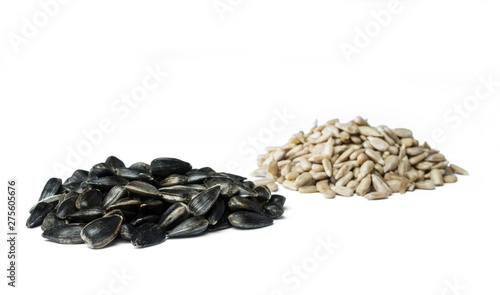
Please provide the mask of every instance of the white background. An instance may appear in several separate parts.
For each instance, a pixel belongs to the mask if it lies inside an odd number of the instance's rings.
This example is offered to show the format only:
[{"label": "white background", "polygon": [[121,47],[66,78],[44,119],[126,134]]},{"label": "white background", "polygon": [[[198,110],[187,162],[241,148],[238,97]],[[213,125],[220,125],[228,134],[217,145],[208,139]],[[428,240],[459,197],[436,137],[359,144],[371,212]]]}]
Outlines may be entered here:
[{"label": "white background", "polygon": [[[499,294],[500,259],[498,175],[500,88],[497,84],[483,101],[472,97],[484,78],[500,82],[499,1],[400,1],[398,13],[392,13],[383,26],[374,24],[374,14],[388,9],[388,1],[217,1],[232,7],[220,17],[212,1],[120,1],[68,1],[25,37],[25,21],[44,14],[38,1],[1,1],[0,10],[1,181],[15,176],[19,181],[19,289],[6,288],[6,200],[0,202],[1,232],[0,262],[2,294],[161,294],[171,293],[234,294]],[[261,146],[282,145],[295,132],[308,130],[316,118],[320,123],[337,117],[346,122],[358,115],[368,118],[372,124],[412,128],[417,139],[432,139],[436,132],[445,136],[433,144],[451,161],[469,170],[471,176],[459,178],[459,182],[436,189],[392,196],[387,200],[370,202],[361,197],[325,199],[319,194],[303,195],[280,189],[287,199],[285,216],[270,227],[251,231],[228,230],[187,239],[169,240],[159,246],[139,250],[124,242],[101,250],[92,250],[84,245],[66,246],[44,241],[39,228],[29,230],[23,225],[47,178],[58,175],[66,179],[75,168],[89,168],[113,153],[128,165],[162,156],[176,157],[191,162],[194,167],[210,166],[220,171],[234,171],[246,175],[256,167],[254,154]],[[125,114],[121,97],[140,87],[152,67],[170,74]],[[87,154],[68,163],[69,152],[88,141],[83,133],[98,129],[101,119],[112,123],[112,130],[96,137]],[[359,38],[356,28],[364,31],[367,25],[376,31],[348,61],[341,48]],[[319,240],[336,240],[340,246],[319,263],[314,256]],[[453,107],[466,104],[469,111],[459,116]],[[125,271],[129,277],[123,282],[115,280],[115,274]],[[299,268],[306,274],[300,278],[291,272]],[[55,166],[66,166],[69,171],[56,171]],[[250,146],[251,138],[256,138],[258,148]],[[283,121],[276,113],[288,113]]]}]

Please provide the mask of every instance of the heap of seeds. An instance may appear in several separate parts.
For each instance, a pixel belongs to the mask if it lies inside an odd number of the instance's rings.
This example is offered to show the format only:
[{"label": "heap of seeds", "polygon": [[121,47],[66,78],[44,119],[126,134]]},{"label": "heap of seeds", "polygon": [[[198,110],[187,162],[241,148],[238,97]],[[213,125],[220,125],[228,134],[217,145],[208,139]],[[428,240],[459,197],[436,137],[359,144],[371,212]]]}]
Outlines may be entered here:
[{"label": "heap of seeds", "polygon": [[280,147],[269,147],[266,154],[258,156],[258,168],[250,175],[267,178],[257,181],[260,185],[278,182],[288,189],[306,193],[320,192],[327,198],[332,198],[338,195],[348,197],[356,194],[370,200],[386,198],[395,192],[403,193],[417,189],[431,190],[446,183],[453,183],[457,181],[456,173],[462,175],[468,175],[467,171],[449,162],[439,151],[431,148],[427,143],[421,144],[413,136],[412,130],[401,128],[391,129],[386,126],[371,127],[366,120],[359,116],[347,123],[340,123],[338,119],[331,120],[322,125],[313,127],[309,133],[300,132],[293,135],[287,144]]},{"label": "heap of seeds", "polygon": [[26,223],[27,228],[33,228],[41,225],[43,232],[42,236],[51,241],[63,244],[80,244],[85,243],[92,248],[103,248],[118,238],[131,242],[134,246],[145,247],[160,244],[168,238],[189,237],[232,227],[243,229],[253,229],[272,225],[275,219],[280,217],[284,212],[285,197],[271,194],[270,188],[266,186],[258,186],[244,177],[224,172],[217,172],[209,167],[193,169],[190,163],[174,158],[156,158],[150,164],[139,162],[127,167],[118,157],[110,156],[105,162],[94,165],[89,171],[78,169],[64,182],[59,178],[49,178],[37,202],[30,210],[30,215]]}]

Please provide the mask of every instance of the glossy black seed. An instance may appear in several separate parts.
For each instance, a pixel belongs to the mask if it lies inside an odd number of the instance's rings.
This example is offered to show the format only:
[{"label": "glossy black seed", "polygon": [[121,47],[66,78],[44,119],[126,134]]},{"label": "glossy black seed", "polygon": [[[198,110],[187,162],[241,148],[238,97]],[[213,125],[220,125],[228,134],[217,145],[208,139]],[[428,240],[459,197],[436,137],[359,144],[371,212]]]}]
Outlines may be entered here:
[{"label": "glossy black seed", "polygon": [[168,187],[176,185],[182,185],[187,183],[188,177],[184,175],[174,174],[171,175],[163,179],[159,182],[159,187]]},{"label": "glossy black seed", "polygon": [[69,192],[64,195],[63,196],[60,200],[59,204],[68,199],[74,198],[78,198],[81,193],[79,193],[75,191],[71,191]]},{"label": "glossy black seed", "polygon": [[89,177],[94,178],[98,178],[107,176],[111,176],[115,175],[115,174],[112,168],[106,164],[104,163],[100,163],[95,165],[90,169],[89,173]]},{"label": "glossy black seed", "polygon": [[188,219],[184,221],[167,233],[169,238],[184,237],[189,237],[201,234],[207,229],[208,225],[208,221],[204,218],[200,216],[196,216]]},{"label": "glossy black seed", "polygon": [[54,211],[51,211],[51,212],[47,214],[42,223],[41,226],[42,231],[46,231],[48,229],[55,228],[53,227],[58,227],[62,226],[66,224],[64,220],[57,218]]},{"label": "glossy black seed", "polygon": [[209,167],[204,167],[197,169],[197,172],[208,173],[208,174],[212,174],[212,175],[216,173],[216,171]]},{"label": "glossy black seed", "polygon": [[103,197],[101,191],[97,189],[91,189],[83,191],[76,200],[75,205],[79,210],[81,209],[85,209],[99,207],[102,205]]},{"label": "glossy black seed", "polygon": [[241,176],[229,173],[223,172],[218,172],[213,175],[213,177],[217,177],[228,178],[234,181],[238,182],[242,182],[247,179],[246,178],[246,177]]},{"label": "glossy black seed", "polygon": [[122,224],[120,230],[120,238],[126,240],[131,240],[132,238],[133,233],[136,227],[130,224]]},{"label": "glossy black seed", "polygon": [[156,224],[151,222],[149,223],[145,223],[135,229],[132,236],[131,241],[134,246],[143,247],[147,247],[156,245],[161,243],[165,241],[166,237],[162,229]]},{"label": "glossy black seed", "polygon": [[114,240],[119,233],[123,219],[121,216],[112,215],[114,216],[110,216],[97,219],[89,223],[83,228],[81,232],[81,236],[83,240],[89,247],[97,249],[104,247]]},{"label": "glossy black seed", "polygon": [[203,183],[203,181],[211,177],[212,173],[205,172],[199,171],[191,171],[187,173],[186,174],[187,179],[186,182],[188,184],[199,184]]},{"label": "glossy black seed", "polygon": [[258,195],[258,193],[253,189],[251,189],[243,185],[244,184],[235,183],[238,188],[238,194],[239,196],[248,197],[257,197]]},{"label": "glossy black seed", "polygon": [[272,224],[273,219],[282,215],[285,198],[279,195],[272,195],[267,187],[255,187],[255,184],[244,177],[229,173],[217,172],[208,167],[193,170],[189,163],[173,158],[157,158],[149,164],[138,162],[126,168],[123,162],[114,156],[109,156],[105,162],[94,165],[90,172],[78,170],[62,184],[60,180],[54,178],[49,180],[42,194],[45,200],[36,204],[30,210],[31,215],[27,222],[28,228],[42,224],[45,238],[58,243],[71,244],[86,242],[91,248],[102,248],[109,244],[119,235],[121,239],[130,241],[139,248],[159,244],[169,237],[188,237],[198,235],[206,231],[212,232],[232,227],[245,228],[257,228]]},{"label": "glossy black seed", "polygon": [[268,226],[273,224],[273,219],[270,218],[264,215],[252,212],[244,211],[239,211],[241,212],[236,212],[230,215],[229,215],[228,219],[232,226],[243,229],[253,229]]},{"label": "glossy black seed", "polygon": [[44,187],[38,200],[39,201],[41,201],[49,197],[57,194],[60,192],[62,185],[62,180],[59,178],[50,178],[46,183]]},{"label": "glossy black seed", "polygon": [[133,164],[128,168],[138,171],[142,173],[147,173],[147,174],[151,173],[151,167],[149,164],[142,162],[138,162]]},{"label": "glossy black seed", "polygon": [[159,199],[149,198],[144,201],[140,206],[139,211],[144,214],[147,215],[161,215],[165,210],[167,206],[166,203]]},{"label": "glossy black seed", "polygon": [[128,180],[128,181],[139,180],[141,172],[131,169],[123,167],[124,168],[118,168],[114,170],[116,174],[116,175],[120,176]]},{"label": "glossy black seed", "polygon": [[216,185],[206,190],[201,192],[193,198],[188,205],[189,209],[192,214],[196,216],[203,215],[208,212],[213,205],[216,201],[220,193],[221,189],[221,185]]},{"label": "glossy black seed", "polygon": [[124,168],[126,167],[123,161],[114,156],[110,156],[106,159],[105,164],[106,164],[111,168],[113,169]]},{"label": "glossy black seed", "polygon": [[60,203],[64,196],[63,194],[57,194],[46,198],[42,201],[37,202],[35,205],[30,208],[29,213],[31,214],[37,205],[41,202],[52,204],[53,206],[57,206]]},{"label": "glossy black seed", "polygon": [[81,184],[83,188],[94,188],[99,189],[102,191],[108,191],[113,187],[119,185],[124,185],[128,184],[128,181],[124,178],[120,176],[106,176],[100,178],[87,180]]},{"label": "glossy black seed", "polygon": [[108,192],[103,199],[103,207],[106,208],[117,202],[119,200],[125,198],[129,196],[129,193],[125,186],[121,185],[117,185],[112,188]]},{"label": "glossy black seed", "polygon": [[140,181],[133,181],[128,184],[125,187],[130,193],[146,197],[157,197],[161,196],[161,195],[157,188],[154,186],[150,184]]},{"label": "glossy black seed", "polygon": [[192,168],[191,164],[175,158],[156,158],[151,163],[151,168],[153,176],[160,178],[164,178],[172,174],[184,174]]},{"label": "glossy black seed", "polygon": [[141,225],[145,223],[157,223],[159,219],[159,216],[157,215],[147,215],[145,216],[138,216],[129,223],[132,225],[137,226]]},{"label": "glossy black seed", "polygon": [[126,199],[121,199],[116,202],[113,204],[105,208],[108,211],[115,209],[120,209],[125,214],[126,211],[135,212],[137,212],[141,204],[141,201],[128,198],[124,198]]},{"label": "glossy black seed", "polygon": [[99,218],[103,217],[105,214],[107,212],[100,208],[89,208],[91,209],[86,209],[80,210],[67,216],[68,220],[69,220],[74,223],[75,222],[87,223]]},{"label": "glossy black seed", "polygon": [[152,175],[153,174],[141,172],[138,177],[137,180],[144,182],[145,182],[152,185],[156,187],[158,187],[158,183],[154,178]]},{"label": "glossy black seed", "polygon": [[270,203],[277,203],[281,205],[281,207],[284,207],[285,201],[286,203],[286,198],[284,196],[276,194],[275,194],[271,196]]},{"label": "glossy black seed", "polygon": [[200,190],[192,187],[186,186],[174,186],[170,187],[164,187],[159,189],[162,196],[160,198],[165,201],[170,203],[181,202],[189,203],[193,197],[199,194]]},{"label": "glossy black seed", "polygon": [[255,189],[256,186],[255,185],[252,181],[245,181],[244,180],[243,185],[246,187],[250,189]]},{"label": "glossy black seed", "polygon": [[125,216],[122,210],[118,209],[114,209],[106,213],[103,217],[105,217],[115,215],[123,217],[125,220]]},{"label": "glossy black seed", "polygon": [[221,189],[220,196],[227,199],[237,194],[239,190],[239,188],[231,179],[227,178],[215,177],[217,178],[209,178],[204,181],[204,185],[208,188],[209,188],[216,185],[220,185]]},{"label": "glossy black seed", "polygon": [[163,230],[167,230],[171,229],[186,219],[189,215],[189,211],[188,206],[183,203],[179,202],[170,206],[161,216],[158,222],[158,224]]},{"label": "glossy black seed", "polygon": [[225,211],[226,207],[225,202],[223,199],[219,198],[205,216],[210,225],[215,225],[223,215]]},{"label": "glossy black seed", "polygon": [[273,219],[275,219],[283,215],[284,211],[282,206],[278,203],[268,203],[263,205],[263,211],[265,215]]},{"label": "glossy black seed", "polygon": [[61,226],[50,228],[42,233],[42,237],[54,242],[62,244],[83,244],[84,242],[81,236],[81,232],[84,227],[84,224],[70,224]]},{"label": "glossy black seed", "polygon": [[259,203],[263,204],[269,202],[270,199],[272,194],[270,190],[267,186],[259,186],[254,189],[257,193],[257,198],[259,202]]},{"label": "glossy black seed", "polygon": [[[239,211],[249,211],[259,213],[263,212],[262,211],[261,207],[259,205],[248,198],[243,197],[239,196],[233,196],[228,202],[228,206],[230,210],[234,212]],[[249,198],[252,199],[254,198]]]},{"label": "glossy black seed", "polygon": [[64,181],[63,186],[69,185],[72,184],[79,184],[87,180],[89,175],[89,172],[85,170],[78,169],[72,174],[73,175]]},{"label": "glossy black seed", "polygon": [[70,215],[78,211],[78,209],[75,204],[77,199],[77,197],[73,196],[69,198],[68,198],[61,202],[61,203],[58,207],[56,212],[56,216],[61,219],[65,219]]},{"label": "glossy black seed", "polygon": [[223,220],[221,220],[214,225],[209,225],[207,229],[208,232],[213,232],[229,228],[233,227],[232,226],[228,220],[227,218]]},{"label": "glossy black seed", "polygon": [[40,202],[39,202],[34,209],[28,219],[25,225],[29,228],[37,227],[37,226],[41,225],[43,221],[47,215],[54,207],[54,205],[50,203]]}]

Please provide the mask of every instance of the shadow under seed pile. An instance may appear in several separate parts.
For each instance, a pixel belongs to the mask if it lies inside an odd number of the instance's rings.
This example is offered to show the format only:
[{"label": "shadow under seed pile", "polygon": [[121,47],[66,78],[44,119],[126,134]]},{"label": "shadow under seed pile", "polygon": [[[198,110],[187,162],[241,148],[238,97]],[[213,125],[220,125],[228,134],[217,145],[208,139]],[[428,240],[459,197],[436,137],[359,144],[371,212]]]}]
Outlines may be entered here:
[{"label": "shadow under seed pile", "polygon": [[195,236],[206,231],[214,231],[234,227],[244,229],[252,229],[272,225],[274,220],[284,213],[285,196],[273,195],[267,186],[258,186],[244,177],[222,172],[216,172],[208,167],[193,169],[189,163],[173,158],[158,158],[152,161],[151,165],[141,162],[135,163],[127,168],[123,162],[111,155],[105,162],[94,165],[89,171],[77,170],[64,183],[58,178],[52,178],[48,180],[37,203],[31,209],[26,225],[30,228],[41,226],[43,232],[42,236],[53,242],[64,244],[78,244],[85,243],[92,248],[103,248],[118,237],[130,241],[135,246],[144,247],[160,244],[168,238]]}]

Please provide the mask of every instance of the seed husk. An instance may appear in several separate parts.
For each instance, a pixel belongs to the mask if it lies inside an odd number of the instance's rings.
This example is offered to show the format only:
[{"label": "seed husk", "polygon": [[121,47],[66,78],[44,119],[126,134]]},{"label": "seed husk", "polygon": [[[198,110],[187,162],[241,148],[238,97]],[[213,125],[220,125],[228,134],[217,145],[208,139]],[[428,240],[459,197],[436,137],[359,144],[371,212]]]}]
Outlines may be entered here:
[{"label": "seed husk", "polygon": [[122,224],[120,228],[120,232],[119,234],[121,239],[130,241],[132,238],[133,233],[135,230],[135,226],[134,226],[130,224]]},{"label": "seed husk", "polygon": [[268,203],[264,205],[263,206],[263,212],[266,216],[270,218],[275,219],[283,215],[284,211],[283,207],[280,204],[276,203]]},{"label": "seed husk", "polygon": [[131,238],[131,242],[134,246],[141,247],[147,247],[157,245],[165,241],[166,237],[161,227],[156,224],[151,222],[148,222],[141,225],[134,230]]},{"label": "seed husk", "polygon": [[93,188],[98,189],[102,191],[108,191],[113,187],[117,185],[125,185],[129,182],[126,179],[120,176],[104,176],[106,177],[102,177],[94,179],[90,179],[84,182],[80,185],[84,188]]},{"label": "seed husk", "polygon": [[39,198],[38,201],[41,201],[47,198],[57,194],[60,190],[62,185],[62,180],[59,178],[50,178],[45,185]]},{"label": "seed husk", "polygon": [[75,204],[77,199],[77,197],[71,197],[62,201],[57,209],[56,214],[57,217],[61,219],[65,219],[70,215],[78,211],[78,209]]},{"label": "seed husk", "polygon": [[46,217],[44,219],[41,225],[42,232],[43,231],[47,231],[45,230],[49,229],[62,226],[66,224],[65,221],[60,219],[56,217],[54,212],[53,211],[49,213],[48,213]]},{"label": "seed husk", "polygon": [[124,187],[130,192],[130,193],[146,197],[159,197],[161,194],[159,190],[154,186],[145,182],[139,181],[133,181],[129,183]]},{"label": "seed husk", "polygon": [[87,224],[81,231],[80,235],[83,240],[90,248],[99,249],[104,247],[110,243],[116,238],[120,231],[121,225],[123,221],[123,217],[114,215],[113,216],[103,217],[95,220]]},{"label": "seed husk", "polygon": [[[168,237],[185,237],[199,234],[207,230],[214,231],[232,227],[228,218],[233,212],[228,205],[234,210],[250,209],[267,219],[266,214],[275,218],[283,214],[285,197],[271,194],[278,189],[274,179],[255,183],[242,176],[223,172],[217,172],[209,167],[193,169],[185,162],[176,159],[166,158],[155,159],[151,166],[142,162],[138,162],[128,168],[116,157],[111,156],[105,162],[92,166],[92,173],[82,170],[75,171],[57,191],[58,195],[48,196],[60,182],[55,179],[50,180],[44,189],[45,198],[30,209],[31,214],[27,221],[27,226],[32,227],[42,224],[45,237],[59,243],[86,243],[92,248],[102,248],[110,244],[119,234],[121,239],[130,240],[132,244],[141,247],[157,245]],[[273,153],[275,161],[281,161],[289,149],[275,149]],[[279,176],[277,180],[280,184],[285,181],[285,176]],[[287,163],[280,163],[281,166],[290,164],[291,160]],[[176,167],[163,167],[170,164]],[[296,161],[301,159],[299,154]]]},{"label": "seed husk", "polygon": [[208,212],[213,205],[216,201],[221,191],[221,185],[216,185],[206,190],[201,192],[192,199],[188,205],[189,210],[193,215],[198,216],[203,215]]},{"label": "seed husk", "polygon": [[170,238],[185,237],[189,237],[198,235],[202,233],[207,229],[208,225],[208,221],[204,218],[200,216],[194,216],[184,221],[168,232],[168,237]]},{"label": "seed husk", "polygon": [[123,198],[128,197],[129,193],[125,186],[121,185],[117,185],[117,186],[112,187],[103,199],[103,207],[106,208],[117,202],[119,200]]},{"label": "seed husk", "polygon": [[106,211],[100,208],[92,208],[88,209],[83,209],[75,212],[67,216],[67,219],[73,222],[83,223],[87,223],[104,216],[106,213]]},{"label": "seed husk", "polygon": [[149,164],[142,162],[138,162],[136,163],[135,163],[130,166],[129,165],[129,169],[135,170],[144,173],[151,173],[151,167]]},{"label": "seed husk", "polygon": [[184,174],[193,168],[192,167],[191,164],[175,158],[156,158],[151,163],[151,171],[154,176],[160,178],[165,178],[170,175],[175,174]]},{"label": "seed husk", "polygon": [[126,167],[123,161],[122,161],[118,158],[115,156],[110,156],[105,160],[105,164],[111,168],[113,169],[124,168]]},{"label": "seed husk", "polygon": [[118,176],[120,176],[128,180],[128,181],[132,181],[142,179],[141,175],[142,175],[146,174],[139,171],[123,167],[122,168],[118,168],[114,169],[115,174]]},{"label": "seed husk", "polygon": [[54,207],[54,205],[49,203],[43,202],[39,202],[34,209],[31,214],[26,223],[26,226],[29,228],[37,227],[43,223],[43,221],[47,215]]},{"label": "seed husk", "polygon": [[256,196],[258,203],[259,203],[263,204],[268,202],[270,199],[272,195],[272,193],[270,189],[266,186],[258,186],[260,187],[255,187],[255,189],[253,189],[257,192],[257,196]]},{"label": "seed husk", "polygon": [[223,199],[219,198],[212,207],[207,213],[206,218],[210,226],[211,225],[215,225],[223,215],[226,209],[226,204]]},{"label": "seed husk", "polygon": [[155,225],[158,221],[160,216],[152,214],[148,215],[138,214],[134,219],[129,222],[132,225],[136,226],[136,227],[146,223],[155,223]]},{"label": "seed husk", "polygon": [[101,191],[97,189],[90,189],[83,192],[82,192],[76,200],[75,203],[76,208],[80,210],[81,209],[86,209],[90,208],[99,207],[102,205],[102,201],[103,199]]},{"label": "seed husk", "polygon": [[89,175],[89,172],[85,170],[79,169],[74,171],[71,177],[67,178],[63,184],[63,188],[66,189],[74,187],[79,187],[81,183],[87,180]]},{"label": "seed husk", "polygon": [[228,202],[228,208],[232,211],[234,212],[239,211],[249,211],[259,213],[263,212],[262,211],[261,207],[255,202],[250,200],[250,199],[239,196],[233,196]]},{"label": "seed husk", "polygon": [[130,211],[135,212],[140,208],[141,202],[138,200],[126,198],[119,200],[113,204],[107,207],[106,210],[108,211],[116,209],[119,209],[123,211]]},{"label": "seed husk", "polygon": [[[177,185],[182,185],[187,183],[188,181],[188,176],[176,174],[173,174],[163,179],[159,184],[160,187],[165,187]],[[209,175],[206,174],[203,174],[203,178],[205,178]],[[192,181],[193,184],[196,181]]]},{"label": "seed husk", "polygon": [[140,206],[139,210],[142,214],[149,215],[147,214],[157,215],[161,215],[165,210],[167,206],[161,199],[151,198],[147,198],[149,199],[144,200],[142,204]]},{"label": "seed husk", "polygon": [[268,226],[273,224],[273,219],[261,214],[245,211],[239,211],[229,215],[228,219],[232,226],[242,229],[253,229]]},{"label": "seed husk", "polygon": [[115,173],[111,167],[104,163],[100,163],[95,165],[90,169],[89,173],[89,177],[95,179],[95,178],[99,178],[107,176],[111,176],[115,175]]},{"label": "seed husk", "polygon": [[53,242],[61,244],[83,244],[84,242],[80,234],[83,228],[84,228],[84,224],[67,224],[69,225],[64,225],[47,229],[42,233],[42,237],[43,237]]},{"label": "seed husk", "polygon": [[[37,205],[42,202],[46,203],[51,204],[54,206],[58,206],[66,195],[69,195],[67,194],[58,194],[46,198],[43,200],[38,202],[33,206],[30,208],[29,213],[31,214]],[[75,192],[76,196],[78,196],[77,192],[76,194]]]},{"label": "seed husk", "polygon": [[227,218],[226,216],[226,218],[222,218],[217,224],[213,225],[209,225],[207,229],[208,232],[212,232],[221,230],[226,229],[232,227]]},{"label": "seed husk", "polygon": [[158,223],[160,227],[161,227],[165,230],[171,229],[178,224],[188,218],[189,214],[189,210],[186,204],[179,202],[169,207],[166,211],[162,214]]}]

